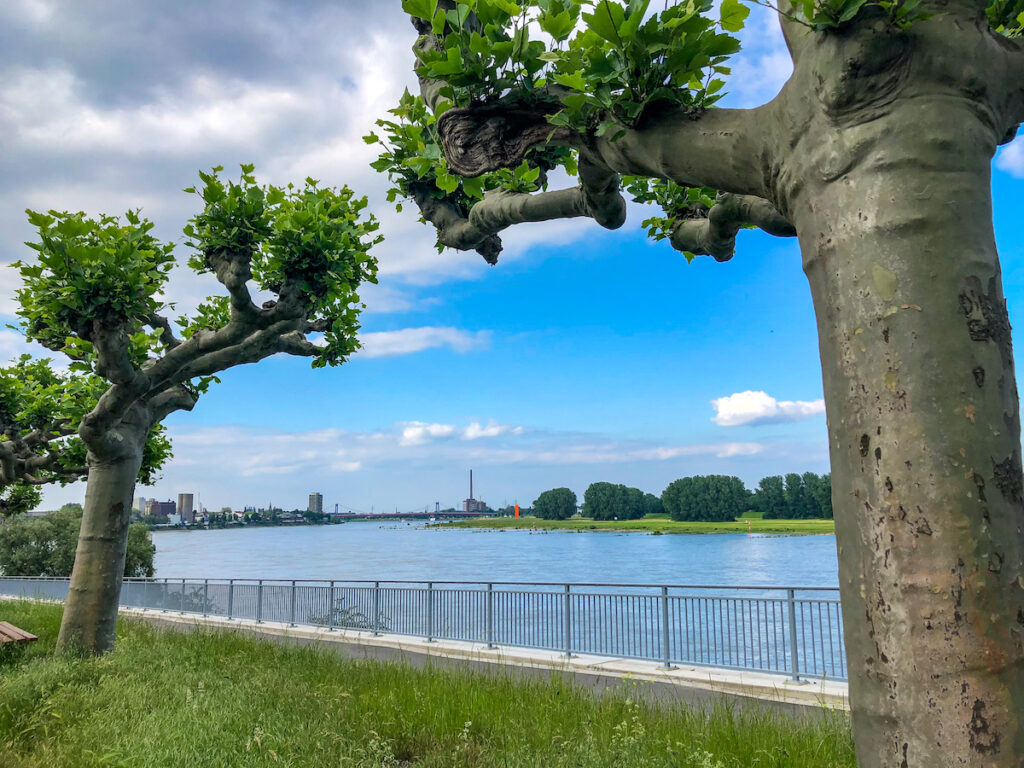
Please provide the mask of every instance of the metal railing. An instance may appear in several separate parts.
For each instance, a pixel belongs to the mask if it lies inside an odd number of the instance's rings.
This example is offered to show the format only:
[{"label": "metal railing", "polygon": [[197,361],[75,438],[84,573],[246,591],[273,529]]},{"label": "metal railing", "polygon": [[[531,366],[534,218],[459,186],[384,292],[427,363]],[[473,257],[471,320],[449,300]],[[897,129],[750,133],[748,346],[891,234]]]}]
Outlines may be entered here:
[{"label": "metal railing", "polygon": [[[558,651],[566,655],[582,654],[658,661],[662,666],[695,665],[786,674],[792,677],[846,679],[847,671],[837,588],[759,587],[585,583],[422,582],[338,580],[210,579],[178,578],[174,579],[125,579],[121,593],[121,606],[220,617],[422,637],[428,641],[451,640]],[[63,600],[67,593],[68,579],[0,576],[0,595]]]}]

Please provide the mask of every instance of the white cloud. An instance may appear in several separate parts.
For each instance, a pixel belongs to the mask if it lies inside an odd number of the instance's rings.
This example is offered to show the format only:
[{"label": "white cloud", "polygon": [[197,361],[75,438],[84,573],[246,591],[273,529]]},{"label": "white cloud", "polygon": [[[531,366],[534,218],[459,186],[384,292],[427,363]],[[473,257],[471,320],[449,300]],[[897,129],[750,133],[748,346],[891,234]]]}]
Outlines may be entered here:
[{"label": "white cloud", "polygon": [[996,159],[996,167],[1018,178],[1024,178],[1024,134],[1020,134],[1014,141],[1000,149]]},{"label": "white cloud", "polygon": [[456,428],[452,425],[438,424],[431,424],[420,422],[409,422],[402,427],[399,444],[403,446],[421,445],[433,439],[448,437],[454,434]]},{"label": "white cloud", "polygon": [[408,328],[391,331],[373,332],[361,334],[360,338],[362,345],[361,356],[370,358],[398,356],[441,347],[448,347],[459,354],[487,347],[490,343],[491,333],[487,331],[466,331],[451,327],[424,326],[426,327]]},{"label": "white cloud", "polygon": [[473,422],[463,430],[462,437],[466,440],[473,440],[481,438],[495,437],[507,433],[517,435],[523,433],[523,428],[517,426],[503,425],[491,420],[484,427],[478,422]]},{"label": "white cloud", "polygon": [[825,412],[825,404],[823,399],[811,401],[779,401],[763,391],[745,391],[710,401],[717,414],[711,420],[720,426],[752,425],[803,420]]}]

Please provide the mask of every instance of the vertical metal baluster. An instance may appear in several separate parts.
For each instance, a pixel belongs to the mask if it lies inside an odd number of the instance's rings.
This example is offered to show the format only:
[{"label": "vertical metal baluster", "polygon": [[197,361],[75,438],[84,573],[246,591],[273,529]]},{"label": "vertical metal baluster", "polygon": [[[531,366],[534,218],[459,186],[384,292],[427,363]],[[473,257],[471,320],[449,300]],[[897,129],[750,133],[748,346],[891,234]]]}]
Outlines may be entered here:
[{"label": "vertical metal baluster", "polygon": [[426,608],[427,612],[427,633],[426,642],[433,642],[433,583],[428,581],[426,596],[427,604]]},{"label": "vertical metal baluster", "polygon": [[259,579],[257,587],[257,600],[256,623],[262,623],[263,593],[263,580]]},{"label": "vertical metal baluster", "polygon": [[205,618],[208,614],[208,579],[204,579],[203,603],[202,610],[202,614]]},{"label": "vertical metal baluster", "polygon": [[233,616],[234,585],[234,579],[229,579],[228,599],[227,608],[227,616],[228,620],[231,620]]},{"label": "vertical metal baluster", "polygon": [[486,618],[486,639],[488,648],[494,648],[493,604],[494,600],[493,584],[488,582],[487,589]]},{"label": "vertical metal baluster", "polygon": [[378,580],[374,585],[374,589],[373,612],[374,616],[373,621],[373,634],[376,636],[381,634],[380,627],[380,583]]},{"label": "vertical metal baluster", "polygon": [[564,653],[566,658],[572,657],[571,650],[571,603],[570,584],[564,586],[563,610],[564,618]]},{"label": "vertical metal baluster", "polygon": [[795,594],[794,589],[790,588],[787,592],[790,648],[791,652],[791,679],[795,681],[800,681],[799,670],[799,659],[797,647],[797,636],[796,617]]},{"label": "vertical metal baluster", "polygon": [[329,584],[328,597],[328,631],[334,631],[334,620],[335,614],[334,610],[335,600],[335,583],[332,579]]},{"label": "vertical metal baluster", "polygon": [[182,580],[180,597],[179,612],[180,614],[184,614],[185,598],[185,579],[183,578]]},{"label": "vertical metal baluster", "polygon": [[661,588],[662,634],[662,644],[663,668],[668,669],[672,668],[671,662],[670,643],[669,608],[668,587],[663,585]]},{"label": "vertical metal baluster", "polygon": [[291,581],[290,601],[289,624],[290,628],[295,626],[296,600],[296,580]]}]

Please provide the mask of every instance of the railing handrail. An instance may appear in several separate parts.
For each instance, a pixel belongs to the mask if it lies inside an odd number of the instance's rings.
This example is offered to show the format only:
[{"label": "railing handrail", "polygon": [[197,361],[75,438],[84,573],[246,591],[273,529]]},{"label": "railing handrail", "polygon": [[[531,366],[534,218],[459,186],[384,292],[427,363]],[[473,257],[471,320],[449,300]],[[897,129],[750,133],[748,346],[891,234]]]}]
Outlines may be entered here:
[{"label": "railing handrail", "polygon": [[[604,582],[550,581],[516,581],[495,579],[465,580],[403,579],[304,579],[244,577],[156,576],[152,577],[126,577],[123,581],[142,582],[159,582],[168,581],[179,582],[183,579],[189,582],[215,582],[256,583],[289,585],[293,582],[297,584],[327,584],[331,582],[349,584],[386,585],[390,584],[477,585],[485,587],[489,584],[497,586],[545,586],[563,588],[568,584],[572,587],[610,587],[659,590],[663,587],[671,589],[775,591],[794,590],[800,592],[838,592],[840,587],[777,585],[744,585]],[[23,580],[43,580],[66,581],[69,577],[25,576],[0,574],[0,578],[7,578]]]}]

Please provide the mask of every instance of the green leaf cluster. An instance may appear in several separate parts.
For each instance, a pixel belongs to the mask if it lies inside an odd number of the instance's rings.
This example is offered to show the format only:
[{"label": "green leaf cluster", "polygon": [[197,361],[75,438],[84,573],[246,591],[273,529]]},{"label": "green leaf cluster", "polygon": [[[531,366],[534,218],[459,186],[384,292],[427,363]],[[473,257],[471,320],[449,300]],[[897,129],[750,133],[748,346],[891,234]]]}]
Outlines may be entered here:
[{"label": "green leaf cluster", "polygon": [[1006,36],[1015,38],[1024,36],[1024,0],[989,0],[986,10],[986,16],[992,29]]},{"label": "green leaf cluster", "polygon": [[[24,286],[17,293],[27,335],[54,350],[68,350],[75,358],[89,353],[95,328],[138,327],[163,305],[158,295],[165,285],[174,260],[173,245],[160,242],[150,233],[154,225],[134,211],[127,212],[124,217],[102,216],[93,220],[82,213],[52,211],[41,213],[29,210],[28,219],[38,232],[38,241],[26,243],[38,254],[34,262],[17,262],[13,265],[20,270]],[[140,338],[136,342],[145,349],[149,342]]]},{"label": "green leaf cluster", "polygon": [[[740,49],[734,33],[741,29],[749,10],[737,0],[724,0],[718,20],[711,17],[711,0],[687,0],[650,13],[650,0],[494,0],[463,0],[446,13],[432,0],[404,0],[405,11],[430,23],[439,45],[420,47],[418,75],[444,84],[440,94],[452,105],[462,106],[505,98],[527,102],[537,99],[551,100],[555,92],[562,108],[552,118],[552,123],[606,132],[614,126],[634,126],[648,108],[660,104],[673,104],[699,110],[720,99],[727,58]],[[538,28],[542,32],[535,40],[529,36]]]},{"label": "green leaf cluster", "polygon": [[[204,207],[183,229],[194,252],[188,264],[199,273],[215,271],[226,263],[248,263],[255,286],[298,302],[309,321],[325,324],[323,351],[314,361],[314,367],[339,364],[357,349],[358,314],[362,308],[357,291],[362,282],[376,283],[377,263],[368,251],[382,240],[376,218],[365,213],[368,201],[345,186],[338,189],[323,187],[310,177],[300,186],[289,184],[283,187],[257,184],[252,165],[244,164],[238,182],[220,178],[221,166],[200,174],[201,185],[185,190],[200,196]],[[225,326],[230,318],[230,302],[228,296],[214,296],[201,303],[192,318],[181,318],[183,336],[190,337],[201,328],[215,329]],[[194,383],[202,392],[214,379],[204,379]]]},{"label": "green leaf cluster", "polygon": [[[36,454],[41,455],[51,452],[57,454],[57,462],[52,469],[43,469],[36,473],[37,478],[65,484],[79,479],[60,471],[86,467],[86,447],[76,434],[83,417],[92,410],[109,385],[99,377],[83,372],[66,372],[54,367],[49,359],[32,357],[26,354],[0,368],[0,441],[21,439],[34,432],[42,433],[47,439],[37,447]],[[158,425],[150,434],[145,446],[139,482],[148,485],[156,481],[159,472],[172,455],[170,442],[162,426]],[[31,494],[19,489],[21,483],[13,483],[3,493],[3,499],[20,499],[19,506],[35,507],[38,503],[34,487]]]},{"label": "green leaf cluster", "polygon": [[[623,176],[623,190],[629,194],[634,202],[659,206],[663,212],[663,216],[651,216],[642,222],[649,237],[656,241],[669,238],[681,219],[703,218],[714,204],[716,193],[714,189],[706,187],[686,187],[671,181],[649,177]],[[692,261],[695,257],[694,253],[684,252],[687,261]]]}]

